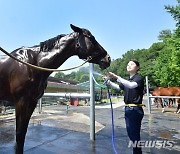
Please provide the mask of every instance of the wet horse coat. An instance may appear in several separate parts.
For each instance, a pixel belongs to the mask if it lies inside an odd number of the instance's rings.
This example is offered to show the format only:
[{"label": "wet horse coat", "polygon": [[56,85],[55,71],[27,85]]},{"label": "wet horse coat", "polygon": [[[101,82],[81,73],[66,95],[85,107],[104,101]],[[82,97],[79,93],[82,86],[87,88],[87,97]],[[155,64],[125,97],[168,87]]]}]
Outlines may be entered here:
[{"label": "wet horse coat", "polygon": [[[47,85],[47,79],[52,72],[49,72],[37,70],[20,63],[9,57],[5,57],[0,59],[0,100],[6,100],[15,103],[16,117],[16,145],[15,149],[17,154],[22,154],[23,152],[25,137],[30,118],[37,104],[39,98],[41,98]],[[89,62],[98,64],[103,69],[107,68],[111,63],[110,57],[101,45],[97,42],[92,34],[88,30],[84,29],[71,25],[71,27],[74,31],[73,33],[65,35],[60,35],[56,37],[40,43],[40,45],[35,46],[28,48],[23,47],[15,50],[11,53],[16,57],[24,61],[41,67],[50,68],[57,68],[63,64],[70,56],[77,55],[81,59],[87,59],[90,55],[92,59]]]}]

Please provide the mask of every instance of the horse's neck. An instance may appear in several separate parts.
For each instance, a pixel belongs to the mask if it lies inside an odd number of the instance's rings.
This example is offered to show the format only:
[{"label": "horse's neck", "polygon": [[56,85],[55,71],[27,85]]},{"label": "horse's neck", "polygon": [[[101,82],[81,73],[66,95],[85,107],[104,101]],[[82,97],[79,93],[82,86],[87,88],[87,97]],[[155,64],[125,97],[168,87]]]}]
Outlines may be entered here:
[{"label": "horse's neck", "polygon": [[74,40],[74,39],[71,35],[71,37],[68,35],[60,39],[59,42],[58,48],[54,48],[48,51],[44,52],[43,51],[39,53],[38,58],[38,66],[44,67],[47,68],[51,68],[55,69],[59,67],[70,57],[74,55],[75,55]]},{"label": "horse's neck", "polygon": [[67,54],[62,50],[57,49],[59,50],[57,50],[55,49],[49,52],[44,53],[40,53],[38,58],[39,58],[38,66],[42,67],[47,68],[55,69],[62,65],[68,58],[72,56],[71,54]]}]

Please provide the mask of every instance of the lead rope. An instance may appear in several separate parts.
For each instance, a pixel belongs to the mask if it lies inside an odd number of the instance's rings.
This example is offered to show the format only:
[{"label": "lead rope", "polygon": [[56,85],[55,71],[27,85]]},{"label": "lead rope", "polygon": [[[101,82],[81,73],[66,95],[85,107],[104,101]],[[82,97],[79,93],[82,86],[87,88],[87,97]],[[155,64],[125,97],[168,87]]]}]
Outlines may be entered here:
[{"label": "lead rope", "polygon": [[[110,99],[111,110],[111,114],[112,128],[112,143],[113,149],[115,154],[117,154],[117,150],[116,150],[114,138],[115,138],[114,123],[114,117],[113,108],[111,96],[108,85],[107,86],[107,81],[110,79],[106,79],[103,84],[101,84],[97,83],[97,82],[94,77],[92,74],[92,76],[94,81],[98,86],[102,88],[106,88],[108,93],[109,101]],[[106,83],[106,87],[105,85]]]},{"label": "lead rope", "polygon": [[93,57],[88,57],[86,61],[85,59],[85,62],[77,66],[64,69],[53,69],[45,68],[34,65],[31,64],[23,61],[17,58],[11,54],[9,53],[1,47],[0,46],[0,50],[7,55],[17,61],[32,68],[43,71],[54,72],[67,71],[78,68],[82,66],[86,63],[90,61],[92,58]]}]

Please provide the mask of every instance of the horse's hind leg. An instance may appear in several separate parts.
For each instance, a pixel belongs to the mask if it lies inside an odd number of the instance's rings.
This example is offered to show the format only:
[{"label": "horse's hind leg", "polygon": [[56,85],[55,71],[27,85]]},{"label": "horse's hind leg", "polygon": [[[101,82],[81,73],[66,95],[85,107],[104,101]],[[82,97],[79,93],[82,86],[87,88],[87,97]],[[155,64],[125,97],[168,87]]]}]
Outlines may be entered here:
[{"label": "horse's hind leg", "polygon": [[158,98],[154,98],[154,104],[155,102],[157,109],[158,107]]},{"label": "horse's hind leg", "polygon": [[29,101],[24,101],[26,100],[24,99],[23,99],[18,102],[17,101],[16,108],[16,144],[15,151],[16,149],[16,154],[23,154],[24,145],[25,137],[30,118],[36,106],[37,102],[38,101],[30,101],[30,99],[25,99],[27,100]]}]

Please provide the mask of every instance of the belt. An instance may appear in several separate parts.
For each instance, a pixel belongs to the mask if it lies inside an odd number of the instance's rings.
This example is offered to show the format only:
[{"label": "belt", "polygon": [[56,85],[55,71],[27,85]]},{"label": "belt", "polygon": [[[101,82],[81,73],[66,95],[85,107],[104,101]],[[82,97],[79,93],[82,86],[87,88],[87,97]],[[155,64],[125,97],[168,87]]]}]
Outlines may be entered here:
[{"label": "belt", "polygon": [[132,107],[138,106],[139,107],[145,107],[147,105],[143,104],[134,104],[130,103],[132,104],[125,104],[125,106]]}]

